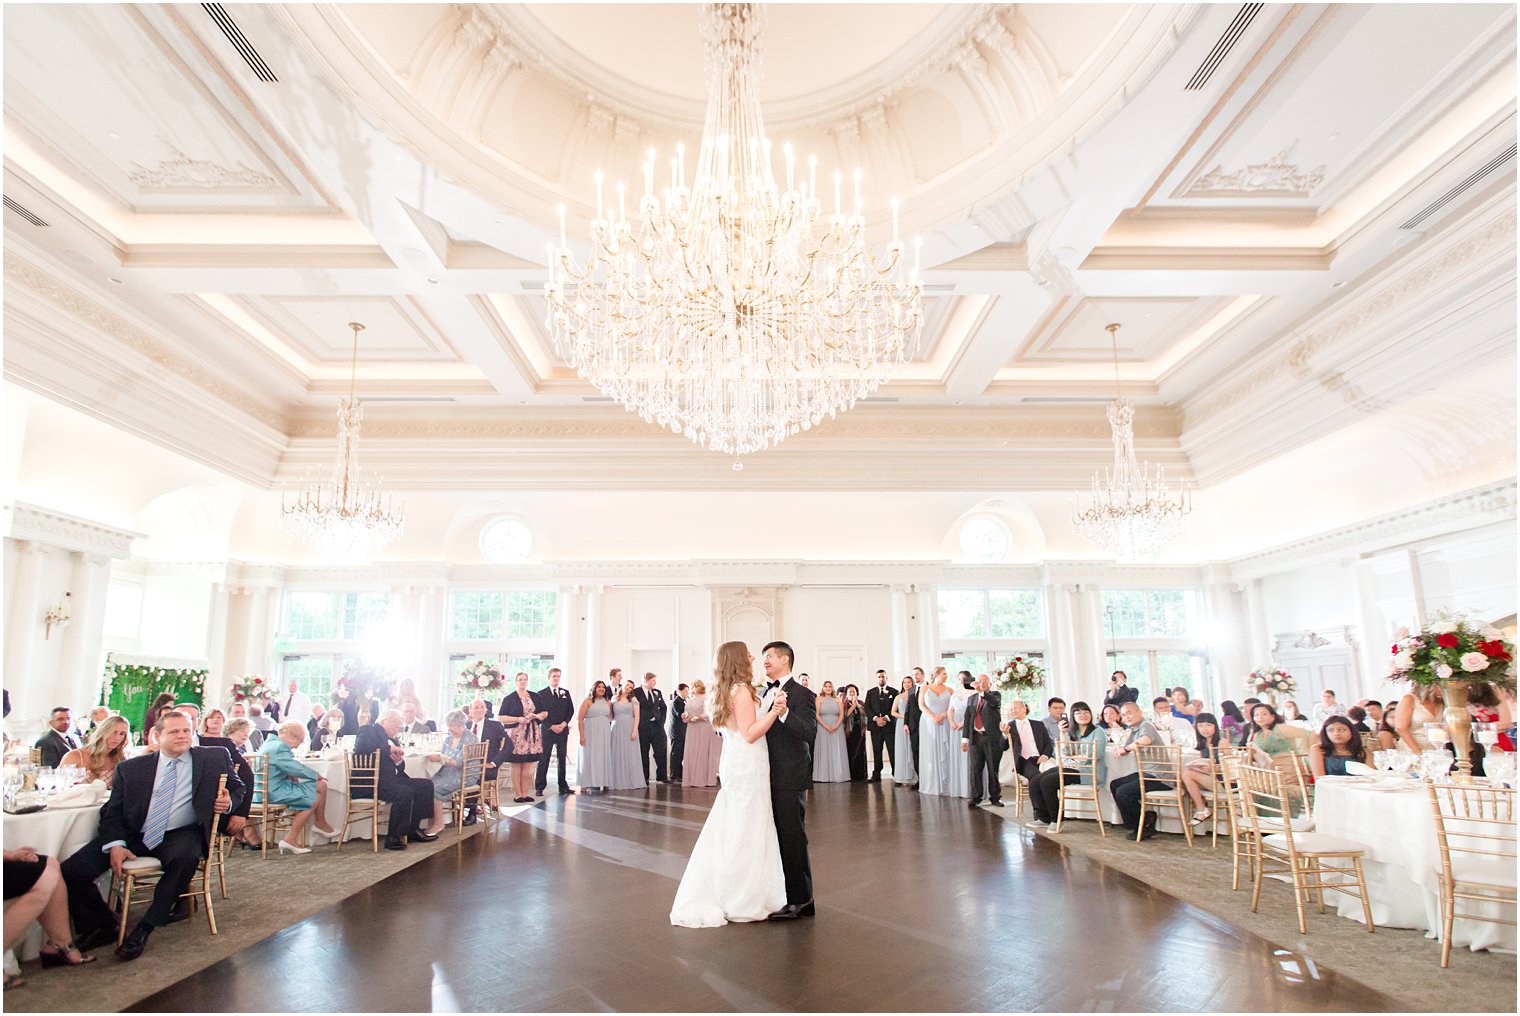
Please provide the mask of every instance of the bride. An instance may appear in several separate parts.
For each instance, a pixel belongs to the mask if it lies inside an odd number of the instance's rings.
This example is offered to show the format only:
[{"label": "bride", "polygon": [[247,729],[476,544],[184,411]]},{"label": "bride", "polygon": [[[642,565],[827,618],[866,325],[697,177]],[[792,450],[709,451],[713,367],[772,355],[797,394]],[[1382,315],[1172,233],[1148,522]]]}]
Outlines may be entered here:
[{"label": "bride", "polygon": [[686,867],[669,917],[673,925],[695,928],[762,920],[786,904],[785,884],[771,802],[770,769],[765,736],[785,704],[779,701],[763,713],[752,680],[754,659],[744,642],[728,642],[718,648],[715,672],[716,686],[711,708],[711,723],[724,739],[719,769],[720,789]]}]

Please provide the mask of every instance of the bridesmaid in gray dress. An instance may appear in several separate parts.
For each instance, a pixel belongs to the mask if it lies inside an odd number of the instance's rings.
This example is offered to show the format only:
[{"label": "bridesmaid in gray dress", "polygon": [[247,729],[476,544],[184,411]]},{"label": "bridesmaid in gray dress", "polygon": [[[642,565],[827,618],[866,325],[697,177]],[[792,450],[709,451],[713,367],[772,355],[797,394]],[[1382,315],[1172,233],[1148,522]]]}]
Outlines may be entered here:
[{"label": "bridesmaid in gray dress", "polygon": [[951,764],[949,768],[949,796],[969,798],[969,752],[961,752],[961,731],[966,709],[969,702],[969,692],[953,693],[948,710],[948,723],[951,732],[952,750]]},{"label": "bridesmaid in gray dress", "polygon": [[892,707],[892,714],[896,721],[896,730],[892,760],[892,772],[894,785],[909,786],[916,784],[918,777],[914,765],[911,747],[911,741],[906,714],[909,698],[916,692],[912,677],[905,677],[903,683],[901,693],[897,696]]},{"label": "bridesmaid in gray dress", "polygon": [[716,787],[722,747],[721,735],[712,726],[708,709],[705,683],[699,679],[692,682],[692,695],[688,700],[683,716],[686,727],[682,783],[688,787]]},{"label": "bridesmaid in gray dress", "polygon": [[954,694],[946,682],[947,675],[943,667],[936,667],[929,685],[920,692],[921,707],[919,793],[943,796],[950,795],[952,790],[950,769],[953,761],[959,761],[959,734],[951,729],[947,715]]},{"label": "bridesmaid in gray dress", "polygon": [[825,680],[816,701],[817,723],[814,748],[813,782],[848,782],[850,778],[845,733],[843,729],[843,706],[836,694],[832,682]]},{"label": "bridesmaid in gray dress", "polygon": [[598,680],[579,710],[578,725],[580,748],[577,771],[577,783],[582,793],[598,788],[605,792],[612,783],[612,752],[611,727],[613,712],[609,688],[606,682]]},{"label": "bridesmaid in gray dress", "polygon": [[619,691],[613,705],[613,718],[611,726],[611,789],[643,789],[647,786],[643,773],[640,757],[637,728],[638,724],[638,702],[633,698],[634,684],[628,679]]}]

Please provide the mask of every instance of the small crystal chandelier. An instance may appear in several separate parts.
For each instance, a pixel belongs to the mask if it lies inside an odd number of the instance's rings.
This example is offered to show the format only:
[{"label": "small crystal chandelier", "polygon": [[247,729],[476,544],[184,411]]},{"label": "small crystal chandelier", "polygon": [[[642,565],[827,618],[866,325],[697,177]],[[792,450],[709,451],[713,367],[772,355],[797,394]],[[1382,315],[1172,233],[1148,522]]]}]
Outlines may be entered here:
[{"label": "small crystal chandelier", "polygon": [[1107,408],[1114,448],[1114,466],[1094,476],[1088,503],[1079,502],[1073,521],[1077,534],[1123,561],[1152,557],[1180,532],[1192,506],[1186,490],[1174,496],[1163,479],[1163,467],[1140,463],[1135,454],[1133,430],[1134,405],[1122,396],[1117,349],[1118,324],[1107,325],[1112,340],[1117,397]]},{"label": "small crystal chandelier", "polygon": [[564,205],[560,206],[560,243],[549,247],[548,325],[560,354],[588,381],[629,409],[714,451],[741,455],[766,448],[845,409],[883,384],[916,343],[922,320],[916,244],[914,269],[908,274],[897,228],[897,200],[892,201],[892,239],[879,263],[866,245],[860,170],[854,172],[853,207],[843,205],[843,176],[835,172],[833,214],[825,215],[817,188],[817,158],[809,158],[805,182],[786,144],[784,191],[776,182],[759,100],[761,11],[755,4],[704,4],[702,20],[710,94],[693,183],[687,187],[684,145],[670,162],[670,185],[655,193],[655,151],[649,150],[635,222],[626,217],[628,196],[619,182],[613,207],[604,207],[602,174],[596,174],[597,211],[590,228],[591,255],[583,267],[576,267],[567,244]]},{"label": "small crystal chandelier", "polygon": [[346,563],[361,562],[402,535],[403,511],[392,507],[392,495],[361,485],[357,459],[363,408],[354,396],[358,340],[364,324],[349,322],[354,335],[349,394],[338,406],[338,450],[331,483],[308,484],[292,503],[282,498],[282,513],[287,527],[296,537],[313,546],[326,561]]}]

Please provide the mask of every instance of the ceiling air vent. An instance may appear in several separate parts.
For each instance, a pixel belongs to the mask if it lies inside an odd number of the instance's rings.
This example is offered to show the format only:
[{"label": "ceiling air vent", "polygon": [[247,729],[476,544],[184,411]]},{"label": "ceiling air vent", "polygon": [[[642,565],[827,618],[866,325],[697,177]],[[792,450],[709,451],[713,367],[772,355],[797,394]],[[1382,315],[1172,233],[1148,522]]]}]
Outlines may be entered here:
[{"label": "ceiling air vent", "polygon": [[583,403],[611,403],[615,401],[611,397],[601,396],[582,396]]},{"label": "ceiling air vent", "polygon": [[8,196],[3,196],[3,207],[13,212],[31,224],[38,227],[48,227],[49,223],[43,220],[30,210],[16,202]]},{"label": "ceiling air vent", "polygon": [[1264,5],[1259,3],[1243,5],[1186,85],[1184,90],[1195,91],[1205,87],[1219,66],[1232,50]]},{"label": "ceiling air vent", "polygon": [[1486,177],[1516,158],[1517,146],[1512,144],[1508,147],[1414,214],[1397,228],[1404,230],[1411,230],[1416,228],[1428,218],[1482,181]]},{"label": "ceiling air vent", "polygon": [[458,400],[451,396],[377,396],[373,397],[367,397],[362,400],[365,405],[380,403],[454,403]]},{"label": "ceiling air vent", "polygon": [[278,79],[270,68],[220,3],[209,3],[201,5],[260,80],[269,83],[276,83]]}]

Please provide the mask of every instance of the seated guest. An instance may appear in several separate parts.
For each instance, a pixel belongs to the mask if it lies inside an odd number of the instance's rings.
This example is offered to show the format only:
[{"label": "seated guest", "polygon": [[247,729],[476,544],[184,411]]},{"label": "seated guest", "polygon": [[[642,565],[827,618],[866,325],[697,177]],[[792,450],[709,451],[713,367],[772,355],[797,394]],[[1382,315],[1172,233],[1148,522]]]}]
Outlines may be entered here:
[{"label": "seated guest", "polygon": [[60,765],[81,767],[85,772],[86,781],[102,780],[109,789],[112,784],[116,768],[125,758],[125,750],[130,741],[130,724],[123,716],[112,714],[93,728],[84,746],[71,751],[61,759]]},{"label": "seated guest", "polygon": [[[430,761],[440,763],[442,767],[433,779],[434,806],[435,810],[434,827],[442,828],[442,808],[461,787],[463,775],[463,753],[467,746],[480,743],[466,724],[466,718],[463,710],[453,709],[444,716],[447,733],[441,752],[428,756]],[[468,825],[476,821],[477,807],[473,800],[468,808],[463,824]],[[403,703],[402,711],[405,712],[410,703]],[[473,779],[470,786],[476,786],[478,781]]]},{"label": "seated guest", "polygon": [[245,717],[232,718],[224,725],[223,736],[232,742],[237,751],[242,754],[249,754],[258,750],[258,746],[254,743],[253,738],[258,732],[253,729],[250,720]]},{"label": "seated guest", "polygon": [[345,736],[356,734],[359,726],[358,719],[359,704],[350,687],[340,680],[335,692],[336,697],[332,709],[341,713],[344,720],[340,733]]},{"label": "seated guest", "polygon": [[[1140,829],[1140,839],[1147,839],[1154,835],[1156,820],[1155,812],[1146,813],[1141,828],[1140,788],[1138,771],[1113,779],[1109,785],[1110,792],[1120,813],[1123,826],[1132,834]],[[1138,748],[1159,743],[1160,737],[1154,724],[1146,718],[1136,702],[1126,702],[1120,710],[1126,732],[1114,754],[1121,758],[1132,753]]]},{"label": "seated guest", "polygon": [[[1305,729],[1288,724],[1269,704],[1259,703],[1253,707],[1252,718],[1255,731],[1249,743],[1253,757],[1260,753],[1273,758],[1286,754],[1307,752],[1312,735]],[[1258,757],[1258,763],[1265,764],[1266,760]]]},{"label": "seated guest", "polygon": [[1197,715],[1194,723],[1196,746],[1201,758],[1189,762],[1183,769],[1183,783],[1194,805],[1193,824],[1198,824],[1211,817],[1212,813],[1204,798],[1205,793],[1218,794],[1218,781],[1223,775],[1217,770],[1221,759],[1221,750],[1230,747],[1214,715],[1206,712]]},{"label": "seated guest", "polygon": [[179,712],[187,717],[192,725],[191,745],[197,747],[200,743],[199,736],[200,722],[200,705],[192,703],[181,703],[173,707],[174,711]]},{"label": "seated guest", "polygon": [[402,717],[401,734],[426,734],[436,732],[436,724],[432,721],[423,721],[418,718],[418,706],[414,698],[405,698],[399,707]]},{"label": "seated guest", "polygon": [[1171,707],[1170,712],[1173,717],[1183,719],[1191,725],[1199,709],[1195,707],[1189,697],[1187,689],[1179,686],[1173,688],[1170,693]]},{"label": "seated guest", "polygon": [[316,730],[311,742],[313,751],[321,751],[336,745],[343,736],[342,731],[346,723],[346,718],[342,711],[335,707],[324,712],[322,725]]},{"label": "seated guest", "polygon": [[478,742],[488,744],[488,748],[484,778],[486,785],[491,784],[497,780],[507,757],[507,736],[505,726],[498,720],[492,718],[488,715],[489,705],[482,699],[476,699],[469,704],[469,727]]},{"label": "seated guest", "polygon": [[262,706],[258,702],[249,706],[248,715],[254,729],[258,731],[263,735],[273,734],[277,729],[277,724],[270,716],[266,715]]},{"label": "seated guest", "polygon": [[305,720],[306,727],[309,741],[314,741],[318,730],[322,725],[322,723],[327,709],[320,703],[313,703]]},{"label": "seated guest", "polygon": [[1219,728],[1222,736],[1231,745],[1243,744],[1247,722],[1240,709],[1232,700],[1224,700],[1221,704]]},{"label": "seated guest", "polygon": [[1241,701],[1241,709],[1246,721],[1239,744],[1244,746],[1255,733],[1255,726],[1252,718],[1255,706],[1261,703],[1259,698],[1249,697]]},{"label": "seated guest", "polygon": [[[1071,742],[1095,744],[1095,777],[1099,786],[1104,783],[1106,775],[1106,756],[1107,738],[1105,730],[1094,723],[1090,707],[1086,702],[1079,701],[1072,704],[1065,739]],[[1051,768],[1039,774],[1042,795],[1050,804],[1052,813],[1059,815],[1059,784],[1089,784],[1092,777],[1069,769],[1063,772],[1056,768]]]},{"label": "seated guest", "polygon": [[[257,751],[261,745],[263,740],[262,732],[253,727],[249,715],[246,704],[241,702],[234,702],[228,707],[228,723],[240,719],[249,720],[248,733],[245,739],[251,743],[253,751]],[[224,736],[229,736],[224,732]]]},{"label": "seated guest", "polygon": [[1279,714],[1283,722],[1297,726],[1303,725],[1307,720],[1299,710],[1294,700],[1286,699]]},{"label": "seated guest", "polygon": [[1398,733],[1394,725],[1395,715],[1395,708],[1384,708],[1382,718],[1375,732],[1381,750],[1392,750],[1398,745]]},{"label": "seated guest", "polygon": [[[39,922],[47,938],[39,955],[44,968],[93,962],[96,957],[83,955],[73,942],[69,928],[68,894],[56,859],[38,854],[31,846],[4,850],[3,886],[5,903],[3,949],[8,952],[18,943],[33,921]],[[25,984],[24,979],[6,974],[3,987],[8,990]]]},{"label": "seated guest", "polygon": [[1372,733],[1366,721],[1367,717],[1366,710],[1359,706],[1352,706],[1347,710],[1346,715],[1359,735]]},{"label": "seated guest", "polygon": [[316,831],[331,840],[340,834],[328,822],[325,813],[328,786],[326,779],[296,759],[293,750],[301,745],[305,739],[304,727],[298,722],[290,721],[280,725],[275,736],[266,741],[260,750],[266,761],[270,804],[283,805],[292,816],[292,824],[288,836],[277,843],[280,853],[305,854],[311,849],[299,845],[307,822],[316,817]]},{"label": "seated guest", "polygon": [[97,726],[113,714],[108,707],[101,705],[92,708],[89,713],[90,723],[86,732],[86,736],[93,732]]},{"label": "seated guest", "polygon": [[[262,846],[262,833],[259,825],[248,822],[256,786],[251,765],[234,740],[224,734],[226,726],[221,710],[213,708],[207,715],[200,740],[201,746],[219,748],[227,752],[247,790],[239,805],[219,819],[218,830],[221,834],[234,837],[241,849],[259,850]],[[235,721],[246,725],[247,720]],[[182,706],[175,711],[184,711]]]},{"label": "seated guest", "polygon": [[175,695],[169,692],[165,692],[158,695],[145,713],[143,730],[146,736],[151,734],[156,728],[157,717],[161,712],[174,707],[175,701]]},{"label": "seated guest", "polygon": [[57,706],[52,709],[48,724],[49,730],[34,744],[39,753],[38,765],[48,768],[56,768],[65,755],[81,746],[72,729],[72,719],[71,710],[66,706]]},{"label": "seated guest", "polygon": [[1170,697],[1158,696],[1153,701],[1153,714],[1150,721],[1158,733],[1160,743],[1190,745],[1194,739],[1191,719],[1174,715]]},{"label": "seated guest", "polygon": [[1052,744],[1064,739],[1068,721],[1065,714],[1067,706],[1065,700],[1058,696],[1050,698],[1047,703],[1047,715],[1042,719]]},{"label": "seated guest", "polygon": [[[191,722],[179,712],[161,714],[156,732],[159,751],[123,761],[118,767],[112,794],[102,808],[97,836],[67,859],[60,868],[69,890],[69,906],[80,949],[87,951],[115,939],[116,917],[101,896],[95,881],[108,869],[120,873],[123,862],[138,857],[154,857],[162,863],[162,874],[156,885],[152,904],[115,953],[125,961],[140,957],[152,932],[167,923],[210,846],[210,830],[217,816],[229,813],[241,803],[246,791],[224,748],[190,746]],[[226,787],[218,794],[218,781],[224,777]]]},{"label": "seated guest", "polygon": [[1106,732],[1112,740],[1115,736],[1122,735],[1124,728],[1121,717],[1120,707],[1113,704],[1103,706],[1101,718],[1098,726]]},{"label": "seated guest", "polygon": [[1055,821],[1055,800],[1047,798],[1039,779],[1041,768],[1053,754],[1054,749],[1044,723],[1032,723],[1028,718],[1028,705],[1015,698],[1010,704],[1008,721],[1002,724],[1002,731],[1008,737],[1016,774],[1027,779],[1034,820],[1029,824],[1043,826]]},{"label": "seated guest", "polygon": [[1322,693],[1322,701],[1313,707],[1309,720],[1311,729],[1317,731],[1322,728],[1325,722],[1332,716],[1347,716],[1347,711],[1336,699],[1335,691],[1326,688]]},{"label": "seated guest", "polygon": [[[422,825],[433,813],[433,783],[429,779],[409,777],[404,768],[405,751],[392,740],[400,732],[401,716],[398,710],[382,710],[378,721],[361,727],[355,741],[353,751],[356,757],[378,753],[379,762],[378,781],[378,798],[391,803],[385,847],[391,850],[405,850],[408,839],[418,842],[431,842],[437,838],[436,834],[427,832]],[[355,788],[353,797],[368,797],[370,790]]]},{"label": "seated guest", "polygon": [[1309,753],[1310,768],[1316,777],[1347,775],[1346,764],[1352,760],[1369,766],[1371,761],[1360,735],[1348,717],[1331,715],[1324,723],[1320,730],[1317,742],[1311,745]]}]

